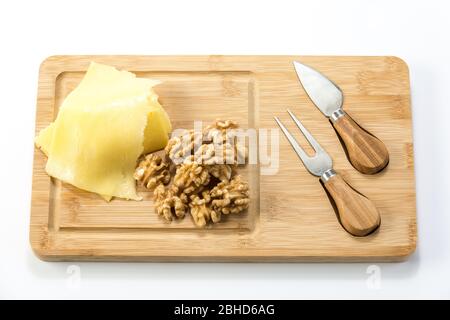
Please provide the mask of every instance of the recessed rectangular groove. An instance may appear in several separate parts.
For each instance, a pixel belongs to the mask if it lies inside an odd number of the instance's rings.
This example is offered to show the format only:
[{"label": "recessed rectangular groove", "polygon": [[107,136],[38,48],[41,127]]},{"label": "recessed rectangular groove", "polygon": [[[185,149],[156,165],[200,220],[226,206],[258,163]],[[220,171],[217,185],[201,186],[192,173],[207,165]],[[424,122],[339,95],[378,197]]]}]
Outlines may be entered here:
[{"label": "recessed rectangular groove", "polygon": [[[160,79],[163,83],[155,88],[160,97],[161,102],[171,117],[174,128],[183,128],[183,126],[193,126],[193,121],[205,119],[205,113],[196,106],[197,102],[192,96],[200,95],[200,100],[208,99],[222,104],[219,108],[226,112],[220,112],[214,117],[209,117],[210,122],[218,117],[236,120],[245,128],[257,128],[257,114],[255,96],[256,92],[254,76],[250,71],[200,71],[139,71],[136,76]],[[55,191],[51,207],[60,209],[52,211],[52,216],[54,221],[58,220],[61,228],[76,230],[92,229],[101,230],[137,230],[151,232],[158,232],[162,230],[169,230],[173,232],[187,230],[194,232],[200,232],[188,217],[181,224],[177,223],[167,224],[157,218],[151,203],[151,192],[140,189],[146,195],[143,202],[134,203],[129,201],[114,200],[108,204],[98,197],[68,185],[60,183]],[[253,197],[250,209],[241,216],[235,216],[225,217],[229,221],[216,225],[213,230],[222,229],[231,231],[241,229],[246,232],[250,232],[255,226],[259,217],[259,196]],[[79,71],[59,73],[56,83],[56,102],[55,107],[59,108],[64,98],[82,79],[84,72]],[[249,181],[251,189],[254,195],[259,195],[259,164],[252,164],[241,170],[245,178]],[[190,122],[183,109],[192,108]],[[181,83],[189,83],[191,86],[182,86]],[[198,87],[203,90],[198,92]],[[209,125],[207,120],[204,125]]]}]

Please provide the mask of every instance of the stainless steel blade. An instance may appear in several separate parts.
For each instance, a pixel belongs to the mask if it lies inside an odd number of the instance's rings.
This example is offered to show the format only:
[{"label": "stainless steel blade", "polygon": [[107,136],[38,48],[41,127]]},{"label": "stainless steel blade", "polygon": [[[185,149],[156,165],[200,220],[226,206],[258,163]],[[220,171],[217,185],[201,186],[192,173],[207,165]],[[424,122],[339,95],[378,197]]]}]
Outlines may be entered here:
[{"label": "stainless steel blade", "polygon": [[315,105],[328,117],[329,117],[337,110],[341,109],[343,100],[343,95],[338,86],[319,72],[314,69],[294,60],[294,66],[299,79],[306,92]]}]

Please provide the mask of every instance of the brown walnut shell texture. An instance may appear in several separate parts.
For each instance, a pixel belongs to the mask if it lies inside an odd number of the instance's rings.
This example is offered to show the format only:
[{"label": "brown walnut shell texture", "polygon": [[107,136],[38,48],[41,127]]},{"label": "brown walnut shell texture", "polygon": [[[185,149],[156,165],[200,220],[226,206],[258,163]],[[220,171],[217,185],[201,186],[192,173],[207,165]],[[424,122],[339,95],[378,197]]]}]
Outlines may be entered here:
[{"label": "brown walnut shell texture", "polygon": [[204,227],[210,223],[220,222],[223,215],[237,214],[246,210],[249,205],[249,191],[248,184],[236,172],[239,165],[245,164],[246,158],[246,148],[236,135],[237,123],[231,120],[216,120],[214,123],[203,129],[201,133],[194,132],[194,130],[186,131],[184,135],[172,137],[164,150],[164,155],[160,156],[155,153],[144,156],[136,168],[134,177],[146,188],[154,191],[155,211],[167,221],[182,218],[189,212],[196,226]]}]

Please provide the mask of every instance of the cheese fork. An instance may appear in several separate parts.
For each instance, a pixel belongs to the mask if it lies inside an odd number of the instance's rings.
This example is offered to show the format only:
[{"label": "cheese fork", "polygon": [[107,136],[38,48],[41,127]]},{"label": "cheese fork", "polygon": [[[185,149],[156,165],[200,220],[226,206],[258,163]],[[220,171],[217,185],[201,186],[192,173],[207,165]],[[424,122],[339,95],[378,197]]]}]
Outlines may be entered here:
[{"label": "cheese fork", "polygon": [[295,151],[309,172],[313,175],[318,176],[336,205],[338,218],[344,229],[349,233],[355,236],[365,236],[371,233],[378,228],[381,222],[379,213],[373,202],[350,186],[333,168],[332,163],[332,159],[300,121],[290,110],[287,110],[290,116],[313,148],[315,152],[314,156],[308,156],[301,146],[298,143],[294,137],[277,117],[274,118]]}]

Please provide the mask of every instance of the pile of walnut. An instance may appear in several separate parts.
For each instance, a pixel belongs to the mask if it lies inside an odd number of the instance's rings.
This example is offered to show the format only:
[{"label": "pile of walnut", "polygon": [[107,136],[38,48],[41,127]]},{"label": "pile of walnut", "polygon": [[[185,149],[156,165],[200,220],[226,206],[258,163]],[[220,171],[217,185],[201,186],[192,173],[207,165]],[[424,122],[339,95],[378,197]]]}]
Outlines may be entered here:
[{"label": "pile of walnut", "polygon": [[238,128],[237,123],[229,120],[225,121],[217,120],[213,124],[207,127],[200,133],[196,133],[192,130],[181,136],[176,136],[169,140],[162,157],[156,154],[147,154],[139,164],[135,172],[135,179],[154,192],[154,199],[157,213],[170,222],[174,217],[182,218],[189,212],[197,226],[202,227],[206,226],[208,222],[218,223],[223,215],[240,213],[249,207],[249,194],[248,185],[236,172],[237,165],[245,164],[246,156],[246,149],[237,139],[234,129]]}]

